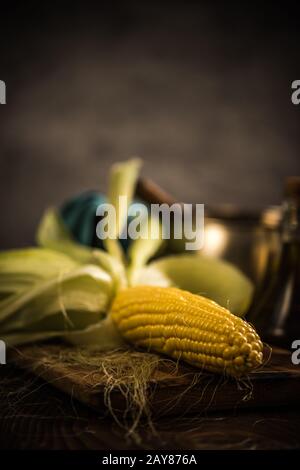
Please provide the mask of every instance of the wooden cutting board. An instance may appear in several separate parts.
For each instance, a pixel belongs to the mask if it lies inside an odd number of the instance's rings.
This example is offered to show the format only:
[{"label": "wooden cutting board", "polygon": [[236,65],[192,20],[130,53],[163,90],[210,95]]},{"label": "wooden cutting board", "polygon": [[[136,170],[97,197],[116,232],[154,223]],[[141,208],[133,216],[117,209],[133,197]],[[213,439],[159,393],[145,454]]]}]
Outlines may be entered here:
[{"label": "wooden cutting board", "polygon": [[[259,370],[252,373],[244,380],[230,379],[197,370],[185,364],[177,364],[170,360],[162,359],[155,355],[146,353],[126,352],[140,369],[144,368],[145,353],[152,364],[152,368],[145,387],[149,409],[153,415],[158,416],[191,414],[219,410],[233,409],[243,407],[251,408],[271,406],[298,405],[300,394],[300,366],[293,366],[291,362],[291,352],[274,348],[270,357],[270,351],[266,351],[267,363]],[[88,357],[86,350],[73,348],[60,344],[46,344],[44,345],[27,346],[18,350],[10,351],[9,361],[13,361],[17,366],[30,371],[34,374],[40,376],[47,382],[63,391],[87,405],[103,413],[107,408],[108,398],[105,394],[114,374],[105,375],[101,366],[107,359],[106,353],[92,352],[92,364],[88,364]],[[126,386],[133,391],[133,384],[129,374],[110,390],[109,399],[114,413],[123,412],[126,406],[126,401],[124,397]],[[120,351],[115,357],[111,357],[110,361],[116,364],[120,361]],[[78,353],[81,360],[75,360]]]}]

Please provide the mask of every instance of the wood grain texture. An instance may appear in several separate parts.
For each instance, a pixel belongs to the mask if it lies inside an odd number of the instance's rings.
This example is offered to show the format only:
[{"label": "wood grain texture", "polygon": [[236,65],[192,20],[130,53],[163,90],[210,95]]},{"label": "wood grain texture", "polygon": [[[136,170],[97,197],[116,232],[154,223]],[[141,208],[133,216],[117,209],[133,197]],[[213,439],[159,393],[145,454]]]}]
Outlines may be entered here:
[{"label": "wood grain texture", "polygon": [[[246,402],[247,408],[240,409],[236,406],[222,411],[213,411],[209,407],[199,412],[185,414],[182,408],[180,413],[163,417],[153,417],[153,428],[149,428],[146,421],[141,421],[137,430],[139,440],[134,440],[127,435],[125,429],[120,426],[107,414],[84,405],[75,398],[77,391],[75,386],[72,396],[61,391],[55,386],[61,386],[64,380],[62,376],[51,385],[33,373],[29,353],[40,363],[41,371],[45,370],[45,348],[41,346],[33,348],[24,348],[18,352],[28,359],[28,363],[23,362],[22,368],[12,364],[13,354],[9,354],[7,366],[0,368],[0,449],[7,449],[135,449],[176,450],[189,449],[293,449],[300,448],[300,409],[296,399],[299,394],[299,368],[290,368],[289,363],[290,357],[289,353],[275,351],[271,364],[252,381],[254,385],[254,397],[257,393],[257,383],[264,384],[269,391],[264,391],[262,386],[260,400],[265,402],[264,407],[254,408],[252,401]],[[271,391],[277,401],[288,406],[281,406],[270,407],[266,401]],[[183,370],[191,375],[195,372],[188,368],[180,368],[181,381],[186,380]],[[169,386],[169,394],[173,394],[178,387],[174,384],[174,389]],[[159,372],[158,377],[164,378],[166,373]],[[58,353],[58,346],[52,346],[54,352]],[[202,384],[197,384],[198,394]],[[279,398],[280,389],[282,394],[288,394]]]},{"label": "wood grain texture", "polygon": [[[151,415],[158,417],[172,415],[179,416],[210,411],[243,408],[250,408],[280,406],[298,404],[300,393],[300,368],[292,365],[289,351],[274,349],[271,357],[261,370],[251,373],[246,379],[237,381],[197,370],[185,364],[176,365],[173,361],[165,360],[159,361],[149,377],[147,388],[147,394],[150,407]],[[40,377],[52,385],[89,406],[101,412],[105,411],[105,399],[104,394],[107,384],[107,380],[100,367],[102,362],[105,357],[105,353],[93,352],[93,364],[87,364],[82,361],[70,361],[70,353],[74,359],[74,348],[59,344],[47,344],[49,345],[27,346],[10,353],[10,359],[15,365]],[[125,410],[126,404],[120,386],[112,390],[110,396],[113,410],[121,413]],[[132,351],[134,361],[139,361],[139,356]],[[82,358],[85,350],[78,350]],[[140,353],[140,360],[147,353]],[[124,382],[125,386],[130,384]]]}]

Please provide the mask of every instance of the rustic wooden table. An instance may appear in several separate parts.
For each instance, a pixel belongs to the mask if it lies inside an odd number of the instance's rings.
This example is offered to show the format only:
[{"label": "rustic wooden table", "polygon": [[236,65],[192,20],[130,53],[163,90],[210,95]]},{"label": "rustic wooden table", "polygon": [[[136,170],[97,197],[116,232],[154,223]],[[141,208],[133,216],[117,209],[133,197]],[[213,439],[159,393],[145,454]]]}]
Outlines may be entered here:
[{"label": "rustic wooden table", "polygon": [[21,371],[9,365],[0,368],[0,449],[7,449],[120,449],[179,449],[300,449],[300,408],[259,409],[248,411],[235,410],[210,414],[194,415],[181,418],[170,417],[154,421],[152,429],[145,425],[141,425],[138,432],[140,440],[133,440],[126,436],[125,432],[113,419],[97,413],[27,372]]}]

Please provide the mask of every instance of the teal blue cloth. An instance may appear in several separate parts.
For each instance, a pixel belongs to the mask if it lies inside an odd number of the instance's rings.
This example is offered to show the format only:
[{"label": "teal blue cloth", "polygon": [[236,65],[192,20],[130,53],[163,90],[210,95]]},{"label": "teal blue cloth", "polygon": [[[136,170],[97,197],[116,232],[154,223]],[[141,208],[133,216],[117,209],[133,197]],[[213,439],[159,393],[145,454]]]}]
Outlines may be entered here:
[{"label": "teal blue cloth", "polygon": [[96,210],[99,205],[106,202],[105,196],[96,192],[87,192],[74,197],[66,202],[62,207],[60,212],[63,220],[77,241],[82,244],[88,246],[97,246],[103,248],[103,244],[102,241],[96,238]]},{"label": "teal blue cloth", "polygon": [[[96,236],[96,226],[101,217],[96,217],[96,211],[98,206],[107,202],[107,198],[102,194],[95,191],[89,191],[76,196],[64,203],[60,210],[60,214],[64,222],[76,240],[83,245],[94,247],[103,248],[103,241]],[[127,250],[130,244],[131,240],[128,238],[124,239],[119,239],[125,251]],[[133,209],[133,205],[140,204],[137,200],[129,207]],[[132,218],[128,217],[128,224]]]}]

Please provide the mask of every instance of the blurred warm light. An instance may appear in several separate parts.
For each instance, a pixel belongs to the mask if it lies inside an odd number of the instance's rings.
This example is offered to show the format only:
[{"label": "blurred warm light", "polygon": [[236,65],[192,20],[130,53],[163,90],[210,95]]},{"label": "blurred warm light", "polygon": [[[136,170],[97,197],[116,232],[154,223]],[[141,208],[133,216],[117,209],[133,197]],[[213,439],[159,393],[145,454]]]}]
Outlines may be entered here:
[{"label": "blurred warm light", "polygon": [[202,253],[208,256],[212,256],[217,257],[222,255],[226,246],[228,238],[228,233],[225,228],[225,227],[220,224],[213,222],[209,223],[206,223],[205,230],[205,236],[204,247]]}]

